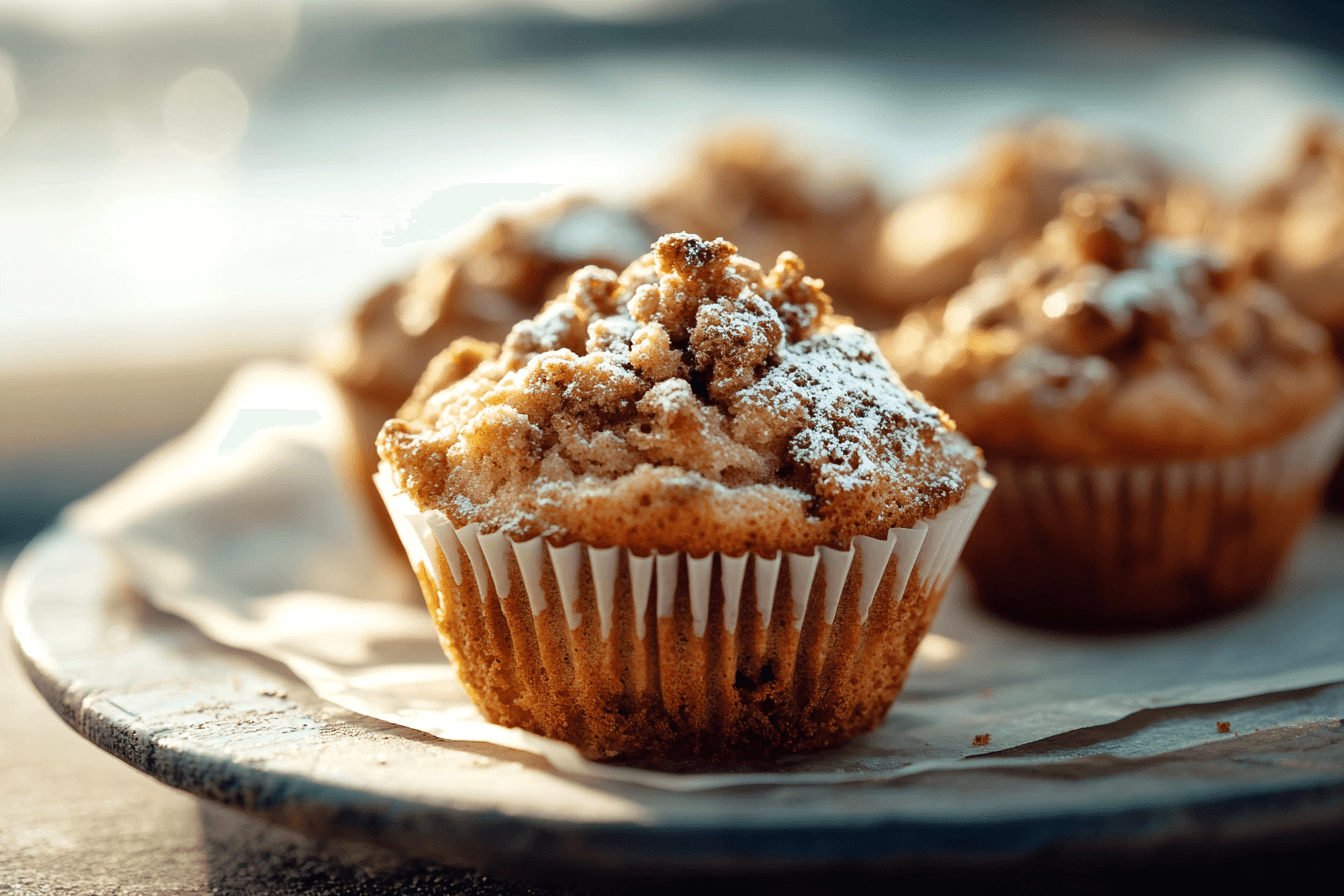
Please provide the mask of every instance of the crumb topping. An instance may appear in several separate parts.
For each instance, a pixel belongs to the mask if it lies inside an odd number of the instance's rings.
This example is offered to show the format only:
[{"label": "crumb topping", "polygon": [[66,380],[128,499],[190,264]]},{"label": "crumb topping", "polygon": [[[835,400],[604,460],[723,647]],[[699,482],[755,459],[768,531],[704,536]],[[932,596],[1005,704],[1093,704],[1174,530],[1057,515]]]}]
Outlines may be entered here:
[{"label": "crumb topping", "polygon": [[829,299],[795,254],[784,253],[769,272],[737,254],[733,243],[678,232],[656,241],[653,252],[620,274],[590,266],[572,275],[567,292],[512,330],[499,352],[481,343],[458,342],[431,365],[400,415],[385,425],[378,446],[398,482],[422,508],[438,507],[458,525],[473,521],[520,539],[535,536],[652,551],[807,551],[819,544],[846,546],[855,534],[882,536],[890,528],[929,518],[959,500],[980,468],[979,454],[944,415],[900,384],[869,335],[832,314]]},{"label": "crumb topping", "polygon": [[913,313],[882,339],[883,350],[906,381],[952,413],[969,436],[991,453],[1090,462],[1226,454],[1287,434],[1324,409],[1339,388],[1339,370],[1330,357],[1326,333],[1293,311],[1278,293],[1260,281],[1236,276],[1213,248],[1193,242],[1157,238],[1152,234],[1151,209],[1139,195],[1104,185],[1089,185],[1065,193],[1061,212],[1034,246],[985,265],[976,280],[946,301]]},{"label": "crumb topping", "polygon": [[1189,179],[1171,171],[1154,156],[1140,148],[1104,139],[1068,121],[1046,119],[997,137],[984,150],[970,169],[952,183],[905,201],[884,223],[880,257],[882,286],[893,306],[905,307],[936,298],[945,298],[971,281],[977,264],[1008,249],[1019,249],[1039,238],[1045,225],[1057,215],[1062,193],[1087,182],[1107,181],[1158,199],[1151,217],[1158,230],[1171,236],[1199,233],[1216,210],[1213,195]]}]

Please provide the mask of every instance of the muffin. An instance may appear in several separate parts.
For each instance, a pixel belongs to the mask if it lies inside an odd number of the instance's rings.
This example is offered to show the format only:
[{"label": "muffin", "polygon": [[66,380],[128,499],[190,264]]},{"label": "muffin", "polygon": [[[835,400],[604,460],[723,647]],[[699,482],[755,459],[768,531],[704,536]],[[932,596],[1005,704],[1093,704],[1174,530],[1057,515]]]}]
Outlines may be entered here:
[{"label": "muffin", "polygon": [[777,136],[761,130],[733,130],[708,142],[698,151],[685,171],[642,203],[641,212],[662,232],[686,231],[730,238],[747,257],[770,259],[789,249],[809,260],[809,272],[823,282],[838,311],[866,325],[877,300],[872,290],[875,258],[881,223],[891,208],[870,176],[859,170],[829,164],[823,159],[808,160]]},{"label": "muffin", "polygon": [[1211,216],[1217,215],[1218,201],[1190,175],[1176,175],[1153,155],[1136,147],[1099,137],[1073,122],[1049,119],[995,136],[968,171],[946,186],[905,201],[884,221],[878,259],[879,282],[874,286],[887,310],[884,326],[893,323],[901,310],[938,298],[943,298],[970,282],[976,265],[1010,247],[1024,248],[1040,236],[1043,226],[1056,215],[1063,192],[1086,181],[1108,180],[1160,201],[1151,223],[1166,234],[1188,235],[1202,232]]},{"label": "muffin", "polygon": [[1056,628],[1119,631],[1190,622],[1246,604],[1265,592],[1294,537],[1312,516],[1341,439],[1340,372],[1323,329],[1296,313],[1274,289],[1256,279],[1236,276],[1214,250],[1197,243],[1154,238],[1144,204],[1113,187],[1093,186],[1072,190],[1036,245],[983,266],[976,280],[946,301],[913,313],[881,339],[883,351],[907,383],[944,408],[984,450],[1000,485],[965,553],[984,605],[1010,618]]},{"label": "muffin", "polygon": [[1234,225],[1237,250],[1252,272],[1278,288],[1297,309],[1329,330],[1339,346],[1344,347],[1344,130],[1338,122],[1321,120],[1306,128],[1285,171],[1256,191],[1242,207]]},{"label": "muffin", "polygon": [[[1344,357],[1344,129],[1338,121],[1321,120],[1306,128],[1286,169],[1255,192],[1241,208],[1233,229],[1238,258],[1251,272],[1276,286],[1299,311],[1330,331],[1337,357]],[[1344,465],[1336,468],[1327,491],[1327,506],[1334,510],[1344,510]]]},{"label": "muffin", "polygon": [[645,223],[631,212],[584,197],[573,197],[523,213],[497,217],[477,238],[448,254],[427,260],[406,279],[389,284],[365,300],[351,316],[319,339],[312,352],[316,365],[335,381],[345,401],[358,450],[352,458],[350,474],[354,487],[367,494],[377,519],[388,520],[371,482],[379,461],[372,445],[383,424],[407,400],[429,361],[461,335],[490,340],[503,339],[517,320],[535,313],[545,301],[564,291],[568,275],[588,264],[623,266],[643,254],[652,234]]},{"label": "muffin", "polygon": [[462,339],[434,360],[400,414],[380,432],[380,484],[420,579],[431,614],[467,689],[487,719],[570,742],[588,757],[657,760],[762,758],[835,746],[878,725],[902,685],[914,650],[928,628],[964,539],[990,489],[978,450],[940,413],[899,384],[868,334],[831,315],[829,298],[788,252],[766,273],[725,241],[674,233],[621,274],[591,266],[573,275],[567,291],[498,345]]}]

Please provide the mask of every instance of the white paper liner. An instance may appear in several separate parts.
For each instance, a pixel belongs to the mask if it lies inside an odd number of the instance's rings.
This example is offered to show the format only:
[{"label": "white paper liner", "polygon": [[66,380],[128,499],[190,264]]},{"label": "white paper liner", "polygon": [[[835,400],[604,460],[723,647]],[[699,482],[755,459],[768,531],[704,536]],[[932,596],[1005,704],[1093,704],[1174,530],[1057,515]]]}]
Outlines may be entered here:
[{"label": "white paper liner", "polygon": [[[1150,464],[1089,466],[991,461],[990,468],[1000,483],[993,502],[968,550],[968,563],[975,574],[993,577],[984,586],[993,605],[996,587],[1020,588],[1024,596],[1003,596],[1004,612],[1029,617],[1035,608],[1023,605],[1037,589],[1050,589],[1038,574],[1056,561],[1096,564],[1097,590],[1076,588],[1073,597],[1052,597],[1050,603],[1058,610],[1093,613],[1080,605],[1107,606],[1101,614],[1123,614],[1123,595],[1104,597],[1108,584],[1146,582],[1191,588],[1190,609],[1216,612],[1218,605],[1204,594],[1225,594],[1228,606],[1237,605],[1237,588],[1264,589],[1290,546],[1290,539],[1315,510],[1322,490],[1344,447],[1344,401],[1340,401],[1295,433],[1271,445],[1231,457]],[[1181,621],[1178,597],[1167,596],[1175,621]],[[1077,600],[1076,610],[1063,602]]]},{"label": "white paper liner", "polygon": [[[461,686],[418,597],[403,596],[405,559],[380,556],[375,524],[361,517],[365,502],[343,492],[345,448],[330,421],[340,419],[340,402],[322,378],[302,368],[268,363],[241,370],[197,426],[67,513],[66,523],[100,538],[134,585],[157,608],[188,620],[216,642],[284,662],[319,697],[351,711],[454,741],[487,742],[544,756],[559,771],[582,776],[599,787],[618,782],[678,791],[895,779],[934,769],[961,768],[963,760],[1165,707],[1164,720],[1126,729],[1092,747],[1051,752],[1050,759],[1108,755],[1137,758],[1226,739],[1212,723],[1226,718],[1235,732],[1339,716],[1327,690],[1297,701],[1256,701],[1241,708],[1221,702],[1344,681],[1339,635],[1344,626],[1344,523],[1331,517],[1309,529],[1271,596],[1252,609],[1183,631],[1097,639],[1046,633],[1000,622],[977,610],[954,578],[930,635],[922,643],[905,689],[880,728],[843,748],[738,770],[668,773],[590,762],[566,744],[484,722]],[[220,449],[250,408],[317,412],[322,425],[275,425],[249,434],[236,452]],[[770,613],[780,557],[756,563],[756,606],[763,619]],[[653,589],[653,558],[633,558],[631,566],[637,622]],[[431,527],[436,539],[454,544],[455,532]],[[971,745],[976,733],[992,733],[988,747]],[[456,551],[444,551],[456,579],[473,573],[451,567]],[[977,758],[977,764],[1012,764],[1020,760]],[[879,562],[861,551],[856,563]]]},{"label": "white paper liner", "polygon": [[1221,500],[1229,503],[1270,487],[1281,492],[1322,483],[1339,461],[1344,445],[1344,401],[1340,401],[1298,432],[1272,445],[1230,457],[1145,464],[1103,465],[1049,465],[995,460],[990,465],[999,483],[999,500],[1054,501],[1054,493],[1072,499],[1090,488],[1094,493],[1112,499],[1123,491],[1133,502],[1150,502],[1159,487],[1168,500],[1179,501],[1187,495],[1207,492],[1211,483],[1219,484]]},{"label": "white paper liner", "polygon": [[[995,483],[983,473],[956,504],[931,519],[838,549],[820,545],[808,553],[779,552],[778,556],[666,553],[652,555],[656,638],[647,644],[648,616],[635,620],[636,609],[648,609],[647,583],[630,575],[632,552],[577,543],[558,546],[539,537],[518,541],[474,525],[454,528],[439,510],[418,511],[395,487],[386,464],[373,479],[400,531],[420,541],[407,549],[448,652],[462,664],[463,681],[491,720],[561,737],[589,753],[652,751],[652,755],[760,750],[763,736],[775,738],[773,749],[784,753],[836,745],[876,726],[905,679],[918,639],[925,634],[973,523]],[[786,568],[788,579],[767,610],[743,592],[749,563],[762,567],[762,581]],[[457,541],[448,545],[473,572],[447,582],[451,569],[435,531],[453,530]],[[541,615],[558,594],[564,618]],[[869,611],[880,598],[883,609],[875,622],[869,622]],[[528,604],[518,605],[520,579],[528,592]],[[743,632],[737,624],[754,610],[757,615]],[[837,626],[842,598],[850,602]],[[620,618],[620,631],[612,646],[613,625]],[[854,562],[866,550],[873,560]]]},{"label": "white paper liner", "polygon": [[[857,608],[860,621],[865,622],[883,572],[893,556],[898,566],[892,592],[899,601],[915,568],[932,593],[945,589],[968,536],[996,483],[987,474],[971,484],[961,501],[930,520],[889,530],[884,540],[859,535],[847,551],[823,546],[810,555],[779,551],[774,558],[753,554],[736,557],[718,552],[701,557],[672,552],[643,559],[623,548],[599,548],[575,542],[559,549],[539,537],[517,542],[500,533],[482,534],[477,523],[454,530],[441,510],[419,511],[408,496],[395,488],[385,464],[375,476],[375,483],[389,510],[413,566],[420,567],[442,588],[439,551],[449,562],[456,585],[463,581],[456,546],[461,543],[474,574],[481,599],[509,600],[511,587],[507,552],[512,550],[526,585],[534,616],[547,609],[540,585],[548,561],[560,590],[569,627],[574,630],[584,621],[575,608],[579,594],[578,583],[585,560],[596,584],[602,639],[610,637],[614,584],[621,557],[642,569],[630,596],[642,639],[647,590],[643,571],[652,560],[657,570],[657,616],[670,618],[683,559],[690,578],[691,609],[696,637],[704,637],[709,623],[709,597],[713,568],[721,568],[724,597],[721,624],[726,632],[735,632],[743,604],[742,582],[748,557],[755,563],[757,587],[755,610],[768,628],[781,556],[789,567],[793,626],[802,629],[818,568],[825,568],[825,622],[833,623],[842,592],[851,575],[858,576],[861,595]],[[443,532],[455,532],[456,543],[445,540]]]}]

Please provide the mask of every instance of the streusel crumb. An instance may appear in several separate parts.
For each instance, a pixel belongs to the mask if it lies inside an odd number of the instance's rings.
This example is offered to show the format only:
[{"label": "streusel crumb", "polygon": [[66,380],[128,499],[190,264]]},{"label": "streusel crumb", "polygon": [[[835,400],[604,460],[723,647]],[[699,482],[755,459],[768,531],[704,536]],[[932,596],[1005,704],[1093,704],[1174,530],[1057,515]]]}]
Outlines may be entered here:
[{"label": "streusel crumb", "polygon": [[943,414],[904,387],[882,358],[871,336],[831,313],[830,300],[797,256],[785,252],[769,272],[737,254],[732,243],[680,233],[658,239],[652,253],[620,274],[590,266],[572,275],[567,292],[515,327],[498,353],[480,343],[456,343],[432,364],[399,417],[385,424],[378,449],[417,506],[442,510],[458,527],[474,521],[518,539],[544,535],[558,542],[623,545],[637,552],[807,552],[817,545],[846,546],[855,535],[883,536],[889,529],[932,517],[960,499],[980,469],[980,455]]},{"label": "streusel crumb", "polygon": [[1141,195],[1104,184],[1091,184],[1065,193],[1060,214],[1032,247],[983,264],[975,281],[948,299],[911,313],[880,341],[887,357],[909,384],[949,411],[971,437],[995,456],[1097,463],[1224,456],[1270,442],[1301,427],[1330,404],[1340,387],[1340,370],[1330,355],[1327,333],[1290,307],[1279,293],[1261,281],[1237,275],[1211,245],[1155,235],[1151,206]]}]

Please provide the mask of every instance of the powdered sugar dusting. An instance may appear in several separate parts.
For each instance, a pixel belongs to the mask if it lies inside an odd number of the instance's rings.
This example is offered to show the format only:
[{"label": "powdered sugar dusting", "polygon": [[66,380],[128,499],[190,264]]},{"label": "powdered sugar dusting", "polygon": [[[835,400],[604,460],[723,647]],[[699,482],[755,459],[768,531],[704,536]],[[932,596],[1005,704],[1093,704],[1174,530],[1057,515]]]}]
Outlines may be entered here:
[{"label": "powdered sugar dusting", "polygon": [[1295,313],[1276,292],[1226,265],[1212,246],[1157,237],[1147,223],[1155,212],[1113,186],[1091,185],[1065,194],[1060,217],[1049,223],[1040,241],[983,266],[976,280],[946,301],[911,312],[882,342],[885,352],[910,383],[947,409],[985,449],[1001,455],[1094,463],[1227,455],[1261,445],[1303,425],[1334,399],[1340,379],[1325,332]]},{"label": "powdered sugar dusting", "polygon": [[522,537],[536,535],[657,550],[808,550],[816,544],[846,544],[856,534],[875,534],[934,515],[960,498],[979,469],[979,454],[938,412],[900,384],[869,335],[831,316],[829,299],[796,256],[786,252],[770,272],[737,255],[731,243],[675,233],[656,242],[653,254],[620,276],[590,268],[575,274],[568,292],[513,330],[500,354],[457,381],[423,384],[417,393],[440,389],[417,417],[388,422],[379,449],[420,506],[438,506],[456,521],[472,521]]}]

